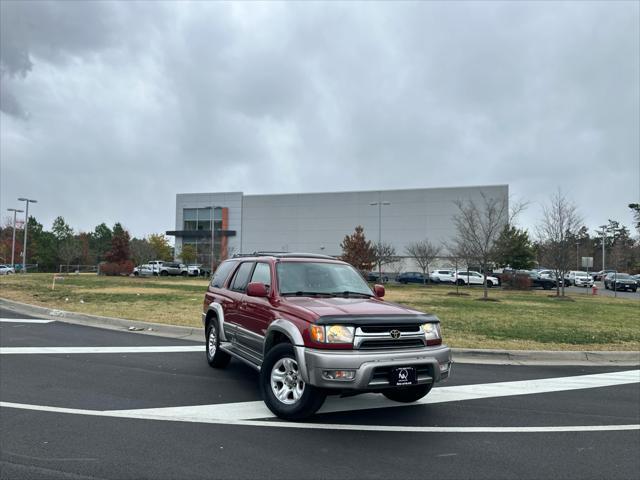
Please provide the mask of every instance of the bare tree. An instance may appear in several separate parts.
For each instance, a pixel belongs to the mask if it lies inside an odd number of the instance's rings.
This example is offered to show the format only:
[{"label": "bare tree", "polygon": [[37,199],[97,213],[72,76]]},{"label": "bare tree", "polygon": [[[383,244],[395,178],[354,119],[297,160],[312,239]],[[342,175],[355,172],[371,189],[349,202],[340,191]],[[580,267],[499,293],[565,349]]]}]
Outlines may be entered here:
[{"label": "bare tree", "polygon": [[131,255],[136,265],[140,265],[145,263],[154,259],[155,255],[155,251],[152,245],[148,241],[147,239],[141,239],[133,238],[130,242],[130,249]]},{"label": "bare tree", "polygon": [[60,240],[58,248],[58,253],[61,260],[63,261],[67,268],[67,273],[69,270],[69,266],[72,261],[77,259],[81,254],[81,247],[80,243],[77,238],[72,235],[70,235]]},{"label": "bare tree", "polygon": [[373,251],[374,263],[378,266],[379,281],[382,282],[382,268],[387,265],[393,264],[397,262],[398,258],[395,247],[391,244],[386,242],[374,243],[372,247],[373,248],[372,253]]},{"label": "bare tree", "polygon": [[423,240],[408,244],[405,250],[408,256],[415,260],[416,263],[422,271],[423,275],[423,283],[426,283],[429,277],[429,265],[433,263],[438,256],[440,255],[441,247],[437,246],[427,240]]},{"label": "bare tree", "polygon": [[492,198],[481,192],[481,200],[477,202],[459,200],[454,202],[458,209],[458,213],[453,218],[457,232],[457,236],[454,240],[455,250],[459,252],[464,252],[468,259],[479,263],[484,276],[483,287],[483,298],[488,299],[488,291],[486,277],[488,266],[493,258],[497,241],[502,231],[512,218],[523,209],[525,205],[517,205],[510,215],[508,198]]},{"label": "bare tree", "polygon": [[542,258],[547,265],[555,271],[557,281],[556,288],[556,296],[564,295],[564,274],[571,269],[574,259],[573,254],[575,246],[574,241],[583,221],[577,212],[577,207],[566,198],[562,191],[558,190],[547,206],[543,207],[543,218],[537,228]]}]

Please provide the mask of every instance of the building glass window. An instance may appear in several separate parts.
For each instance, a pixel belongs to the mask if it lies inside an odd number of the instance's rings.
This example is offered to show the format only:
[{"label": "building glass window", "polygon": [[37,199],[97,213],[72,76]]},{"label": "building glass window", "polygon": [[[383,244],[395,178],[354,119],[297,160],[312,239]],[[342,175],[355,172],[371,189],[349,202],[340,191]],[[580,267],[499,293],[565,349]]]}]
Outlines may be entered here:
[{"label": "building glass window", "polygon": [[184,230],[197,230],[197,209],[184,209],[183,212]]}]

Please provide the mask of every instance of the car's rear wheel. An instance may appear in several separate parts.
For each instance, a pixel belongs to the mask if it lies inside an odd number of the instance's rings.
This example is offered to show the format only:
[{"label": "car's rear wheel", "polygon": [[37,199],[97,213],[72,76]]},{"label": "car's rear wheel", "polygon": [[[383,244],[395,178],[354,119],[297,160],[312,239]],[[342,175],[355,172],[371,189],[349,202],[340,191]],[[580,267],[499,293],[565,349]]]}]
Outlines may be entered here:
[{"label": "car's rear wheel", "polygon": [[278,417],[289,420],[300,420],[312,415],[321,407],[327,395],[322,390],[305,383],[302,378],[292,345],[287,343],[281,343],[272,348],[267,354],[261,368],[260,379],[264,402],[271,411]]},{"label": "car's rear wheel", "polygon": [[186,277],[188,274],[188,272],[183,271],[182,273],[181,271],[181,276]]},{"label": "car's rear wheel", "polygon": [[220,349],[220,342],[217,322],[213,320],[208,323],[206,334],[206,354],[209,365],[214,368],[223,368],[227,366],[231,360],[231,356],[227,353],[221,350]]},{"label": "car's rear wheel", "polygon": [[169,275],[167,271],[165,270],[164,270],[160,272],[160,276],[167,276]]},{"label": "car's rear wheel", "polygon": [[464,280],[460,279],[458,279],[456,283],[457,283],[457,285],[461,286],[465,285],[465,284]]},{"label": "car's rear wheel", "polygon": [[427,395],[431,391],[433,383],[426,385],[419,385],[388,390],[383,392],[384,396],[391,400],[403,403],[409,403],[417,401]]}]

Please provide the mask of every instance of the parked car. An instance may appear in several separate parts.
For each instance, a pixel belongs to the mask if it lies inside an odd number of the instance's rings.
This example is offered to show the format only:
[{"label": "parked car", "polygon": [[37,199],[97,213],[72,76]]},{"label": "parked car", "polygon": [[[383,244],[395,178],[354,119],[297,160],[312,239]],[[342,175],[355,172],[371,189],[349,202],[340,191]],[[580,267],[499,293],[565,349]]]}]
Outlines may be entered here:
[{"label": "parked car", "polygon": [[560,287],[561,286],[565,283],[562,279],[558,280],[555,270],[545,269],[543,270],[538,270],[538,275],[542,278],[548,278],[560,283]]},{"label": "parked car", "polygon": [[[484,285],[484,277],[481,273],[474,271],[468,271],[461,271],[455,272],[453,281],[459,285]],[[499,285],[499,279],[495,277],[491,276],[487,276],[487,285],[489,288]]]},{"label": "parked car", "polygon": [[323,403],[327,394],[346,395],[367,392],[380,393],[392,400],[405,403],[417,401],[429,393],[434,384],[450,376],[451,351],[442,341],[438,317],[382,300],[386,289],[380,284],[372,289],[351,265],[327,256],[304,254],[270,254],[224,260],[217,269],[205,294],[202,318],[205,329],[206,359],[212,368],[225,368],[233,357],[258,370],[262,396],[267,407],[278,417],[291,420],[303,419],[315,413]]},{"label": "parked car", "polygon": [[542,276],[536,271],[530,271],[528,273],[532,288],[542,288],[546,290],[549,290],[557,287],[557,283],[556,279],[546,276]]},{"label": "parked car", "polygon": [[426,283],[425,277],[422,273],[418,272],[405,272],[397,275],[396,281],[403,284],[414,283]]},{"label": "parked car", "polygon": [[594,286],[594,281],[590,274],[586,272],[582,271],[570,272],[573,274],[570,278],[571,280],[571,284],[577,287],[585,287],[589,288]]},{"label": "parked car", "polygon": [[619,273],[613,272],[606,275],[604,282],[605,289],[609,289],[613,290],[622,291],[630,290],[631,291],[636,292],[638,287],[638,282],[630,275],[626,273]]},{"label": "parked car", "polygon": [[0,264],[0,275],[9,275],[14,274],[16,273],[14,268],[7,265],[2,264],[1,266]]},{"label": "parked car", "polygon": [[136,276],[151,276],[155,273],[151,265],[147,264],[143,264],[138,266],[133,269],[133,275]]},{"label": "parked car", "polygon": [[367,281],[372,282],[378,282],[385,283],[389,281],[389,278],[387,274],[383,272],[382,273],[381,277],[379,272],[375,271],[372,271],[367,274]]},{"label": "parked car", "polygon": [[158,274],[161,276],[188,276],[188,271],[187,266],[181,263],[177,262],[164,262],[158,269]]},{"label": "parked car", "polygon": [[189,277],[190,276],[200,276],[202,269],[202,265],[196,264],[198,265],[186,265]]},{"label": "parked car", "polygon": [[431,282],[438,283],[454,283],[454,270],[434,270],[430,272],[429,278]]},{"label": "parked car", "polygon": [[602,281],[607,274],[609,273],[613,273],[617,270],[601,270],[601,271],[593,273],[592,274],[593,279],[596,281]]}]

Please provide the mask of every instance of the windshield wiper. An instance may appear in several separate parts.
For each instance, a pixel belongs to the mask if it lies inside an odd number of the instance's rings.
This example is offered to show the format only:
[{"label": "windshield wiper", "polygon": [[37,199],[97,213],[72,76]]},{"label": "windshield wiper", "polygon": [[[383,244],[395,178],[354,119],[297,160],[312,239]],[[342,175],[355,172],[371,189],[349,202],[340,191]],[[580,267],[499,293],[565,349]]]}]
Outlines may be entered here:
[{"label": "windshield wiper", "polygon": [[327,292],[323,292],[303,291],[298,291],[294,292],[290,292],[282,293],[282,296],[320,296],[322,295],[327,296],[331,296],[332,294]]},{"label": "windshield wiper", "polygon": [[337,296],[341,295],[347,297],[354,295],[352,296],[357,296],[369,298],[374,296],[372,295],[364,292],[350,291],[346,290],[348,291],[336,292],[332,292],[332,295]]}]

